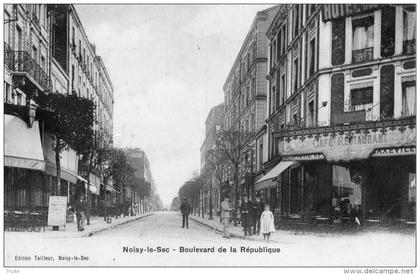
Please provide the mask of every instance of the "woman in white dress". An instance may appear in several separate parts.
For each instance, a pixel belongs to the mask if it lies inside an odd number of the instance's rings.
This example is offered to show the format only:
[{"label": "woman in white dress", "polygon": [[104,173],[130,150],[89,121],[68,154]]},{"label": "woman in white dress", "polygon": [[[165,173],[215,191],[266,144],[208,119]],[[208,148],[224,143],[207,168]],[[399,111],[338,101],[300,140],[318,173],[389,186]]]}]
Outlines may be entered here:
[{"label": "woman in white dress", "polygon": [[271,233],[275,232],[274,219],[274,217],[272,213],[269,209],[269,205],[267,203],[265,206],[265,209],[261,215],[260,221],[261,225],[261,231],[264,237],[264,241],[265,239],[268,243]]}]

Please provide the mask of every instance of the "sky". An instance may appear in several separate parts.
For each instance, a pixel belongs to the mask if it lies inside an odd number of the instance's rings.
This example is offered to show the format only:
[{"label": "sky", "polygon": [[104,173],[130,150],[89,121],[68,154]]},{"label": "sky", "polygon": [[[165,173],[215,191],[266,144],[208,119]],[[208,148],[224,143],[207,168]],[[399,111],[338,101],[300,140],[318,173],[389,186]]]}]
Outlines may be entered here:
[{"label": "sky", "polygon": [[165,206],[169,206],[172,200],[177,194],[180,186],[192,176],[193,172],[200,170],[200,149],[205,137],[205,120],[211,108],[223,102],[223,85],[247,34],[257,11],[270,7],[262,5],[77,5],[75,6],[90,42],[96,45],[96,53],[102,57],[113,84],[114,92],[114,145],[118,147],[138,147],[145,151],[149,160],[153,177],[159,194]]}]

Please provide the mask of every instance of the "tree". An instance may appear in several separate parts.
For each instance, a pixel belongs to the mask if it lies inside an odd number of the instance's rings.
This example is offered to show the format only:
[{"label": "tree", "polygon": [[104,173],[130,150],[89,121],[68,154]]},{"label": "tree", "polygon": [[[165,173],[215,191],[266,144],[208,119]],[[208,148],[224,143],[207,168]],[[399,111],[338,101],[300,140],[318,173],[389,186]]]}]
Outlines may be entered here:
[{"label": "tree", "polygon": [[56,177],[58,193],[57,195],[61,195],[61,176],[60,153],[70,146],[73,149],[78,153],[86,151],[92,142],[95,105],[91,100],[79,97],[75,94],[65,94],[51,93],[47,94],[41,93],[38,97],[39,106],[38,115],[44,122],[45,127],[51,136],[52,140],[52,146],[55,153],[56,171]]},{"label": "tree", "polygon": [[233,179],[234,187],[233,191],[234,209],[234,226],[238,225],[237,224],[237,217],[239,193],[239,170],[243,155],[251,148],[251,139],[254,133],[245,131],[239,130],[233,129],[227,130],[222,129],[218,133],[215,142],[214,154],[218,157],[218,161],[223,164],[226,164],[232,170],[233,174]]},{"label": "tree", "polygon": [[[207,171],[210,175],[210,177],[214,176],[218,182],[220,193],[222,190],[223,174],[225,166],[227,165],[226,159],[220,153],[220,151],[213,148],[207,152],[206,157],[205,155],[206,160],[206,164],[208,168],[208,171]],[[210,195],[209,208],[210,206],[209,213],[210,218],[212,218],[212,181],[211,179],[210,186]],[[222,195],[221,194],[219,199],[221,204],[222,199]]]},{"label": "tree", "polygon": [[[93,131],[92,137],[89,141],[83,152],[81,152],[83,156],[82,160],[84,164],[85,171],[87,175],[87,185],[90,186],[90,175],[93,169],[97,169],[101,173],[106,164],[108,156],[112,147],[112,139],[107,136],[106,132],[101,129]],[[87,224],[90,225],[90,209],[89,205],[90,195],[88,190],[87,203],[88,207],[86,212]]]}]

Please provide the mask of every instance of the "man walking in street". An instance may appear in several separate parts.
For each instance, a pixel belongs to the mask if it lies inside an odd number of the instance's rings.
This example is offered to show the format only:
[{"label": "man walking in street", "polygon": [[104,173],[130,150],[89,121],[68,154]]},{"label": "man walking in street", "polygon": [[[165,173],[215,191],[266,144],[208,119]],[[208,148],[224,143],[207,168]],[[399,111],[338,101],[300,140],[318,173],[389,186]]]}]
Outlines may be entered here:
[{"label": "man walking in street", "polygon": [[85,218],[84,211],[84,200],[83,195],[79,195],[81,196],[77,199],[75,206],[76,212],[77,225],[78,231],[83,231],[84,229],[84,222]]},{"label": "man walking in street", "polygon": [[264,204],[259,196],[257,196],[256,199],[255,207],[256,217],[256,233],[254,227],[254,235],[255,233],[258,235],[260,234],[261,224],[260,220],[262,213],[264,210]]},{"label": "man walking in street", "polygon": [[230,235],[228,231],[230,215],[231,210],[232,210],[229,203],[229,198],[230,197],[226,196],[221,204],[221,216],[223,224],[223,238],[230,238]]},{"label": "man walking in street", "polygon": [[250,209],[250,205],[247,196],[244,196],[244,200],[240,206],[241,220],[244,231],[244,236],[251,235],[250,222],[250,217],[251,219],[250,213],[251,215],[250,211],[253,209]]},{"label": "man walking in street", "polygon": [[191,208],[189,204],[188,203],[186,198],[185,197],[180,207],[180,210],[182,214],[182,227],[183,229],[186,225],[187,230],[188,228],[188,217],[191,212]]}]

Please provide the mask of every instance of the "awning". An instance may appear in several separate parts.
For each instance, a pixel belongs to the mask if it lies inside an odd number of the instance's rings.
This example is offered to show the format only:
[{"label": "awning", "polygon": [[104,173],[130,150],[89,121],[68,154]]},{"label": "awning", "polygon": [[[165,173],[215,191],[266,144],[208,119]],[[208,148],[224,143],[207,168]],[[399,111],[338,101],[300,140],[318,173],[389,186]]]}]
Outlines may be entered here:
[{"label": "awning", "polygon": [[265,188],[274,187],[276,184],[276,179],[279,174],[280,174],[289,167],[293,165],[299,163],[295,161],[283,161],[278,164],[265,175],[260,179],[257,182],[255,186],[255,191],[257,191]]},{"label": "awning", "polygon": [[4,127],[4,166],[23,168],[44,171],[45,169],[45,164],[41,141],[38,121],[34,121],[30,129],[25,122],[16,116],[5,114],[4,119],[5,126]]},{"label": "awning", "polygon": [[87,183],[87,180],[82,177],[78,175],[76,175],[77,179],[85,183]]},{"label": "awning", "polygon": [[[70,171],[67,171],[62,168],[61,170],[60,168],[60,178],[75,184],[76,182],[77,184],[78,175]],[[50,163],[47,163],[46,167],[45,165],[45,173],[52,176],[56,177],[56,168],[55,164]]]}]

